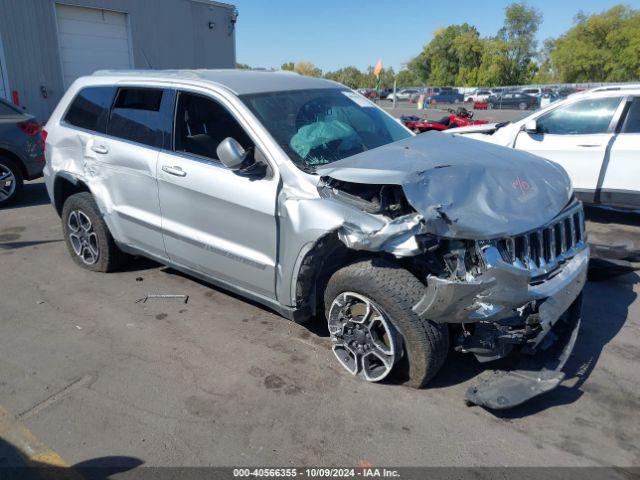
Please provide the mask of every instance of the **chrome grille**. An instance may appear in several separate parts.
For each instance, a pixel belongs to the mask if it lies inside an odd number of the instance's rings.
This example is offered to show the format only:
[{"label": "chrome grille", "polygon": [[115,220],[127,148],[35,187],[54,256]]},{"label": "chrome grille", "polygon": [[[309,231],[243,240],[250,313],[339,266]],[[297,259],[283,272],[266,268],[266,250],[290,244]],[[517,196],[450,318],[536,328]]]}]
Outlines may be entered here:
[{"label": "chrome grille", "polygon": [[524,268],[531,271],[532,277],[543,275],[553,270],[560,264],[572,257],[586,245],[585,223],[582,205],[578,204],[564,212],[548,224],[538,229],[500,241],[499,248],[505,260],[520,268]]}]

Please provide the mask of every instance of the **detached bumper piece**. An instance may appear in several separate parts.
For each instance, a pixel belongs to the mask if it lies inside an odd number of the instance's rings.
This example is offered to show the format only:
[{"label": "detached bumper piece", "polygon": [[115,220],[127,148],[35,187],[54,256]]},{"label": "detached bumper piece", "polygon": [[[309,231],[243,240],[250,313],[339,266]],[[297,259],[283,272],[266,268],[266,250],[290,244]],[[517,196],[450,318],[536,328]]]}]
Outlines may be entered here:
[{"label": "detached bumper piece", "polygon": [[523,355],[519,363],[514,370],[505,371],[497,370],[492,372],[477,385],[469,388],[464,396],[467,405],[478,405],[495,410],[509,409],[519,405],[537,396],[555,389],[565,379],[565,373],[562,371],[575,345],[580,326],[580,315],[582,303],[581,295],[554,326],[550,333],[556,337],[556,342],[547,350],[530,357]]}]

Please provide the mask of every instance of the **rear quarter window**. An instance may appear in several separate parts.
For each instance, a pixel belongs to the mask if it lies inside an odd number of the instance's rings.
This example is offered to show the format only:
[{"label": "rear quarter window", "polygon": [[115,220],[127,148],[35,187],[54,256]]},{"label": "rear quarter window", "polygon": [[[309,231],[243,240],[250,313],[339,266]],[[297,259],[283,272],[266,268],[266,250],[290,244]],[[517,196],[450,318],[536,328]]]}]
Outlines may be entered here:
[{"label": "rear quarter window", "polygon": [[81,90],[74,99],[64,118],[65,123],[99,133],[106,133],[106,129],[109,112],[116,91],[116,87],[106,87],[88,87]]},{"label": "rear quarter window", "polygon": [[118,92],[111,114],[107,129],[107,134],[112,136],[158,148],[163,148],[164,123],[161,108],[164,91],[160,89],[138,88],[121,88]]}]

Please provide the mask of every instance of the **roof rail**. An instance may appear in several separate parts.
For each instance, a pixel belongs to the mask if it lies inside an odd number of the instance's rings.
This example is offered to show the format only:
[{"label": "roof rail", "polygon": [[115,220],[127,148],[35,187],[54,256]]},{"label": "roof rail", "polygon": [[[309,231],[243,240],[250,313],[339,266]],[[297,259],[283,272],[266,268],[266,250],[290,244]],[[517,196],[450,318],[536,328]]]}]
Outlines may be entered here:
[{"label": "roof rail", "polygon": [[640,84],[636,83],[631,84],[607,85],[606,85],[593,88],[587,91],[591,92],[615,91],[621,90],[640,89]]}]

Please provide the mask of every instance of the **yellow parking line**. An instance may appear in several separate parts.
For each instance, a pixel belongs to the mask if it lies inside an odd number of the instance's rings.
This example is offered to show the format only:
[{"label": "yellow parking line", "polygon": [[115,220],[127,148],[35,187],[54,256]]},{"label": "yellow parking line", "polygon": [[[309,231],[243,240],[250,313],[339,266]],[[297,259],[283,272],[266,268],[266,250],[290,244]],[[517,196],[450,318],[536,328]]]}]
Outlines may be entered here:
[{"label": "yellow parking line", "polygon": [[24,466],[34,468],[39,471],[42,477],[48,480],[81,480],[80,475],[69,467],[69,466],[58,454],[50,449],[39,440],[25,427],[16,421],[13,415],[0,407],[0,439],[11,447],[15,448],[16,454],[24,460]]}]

